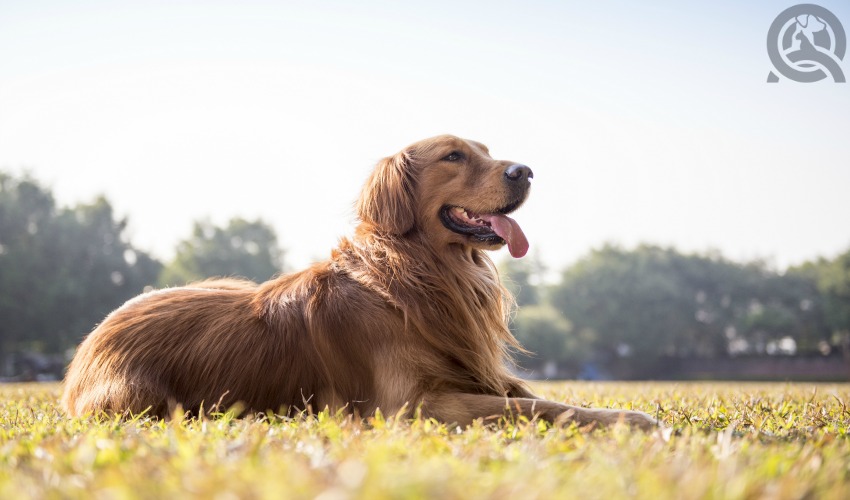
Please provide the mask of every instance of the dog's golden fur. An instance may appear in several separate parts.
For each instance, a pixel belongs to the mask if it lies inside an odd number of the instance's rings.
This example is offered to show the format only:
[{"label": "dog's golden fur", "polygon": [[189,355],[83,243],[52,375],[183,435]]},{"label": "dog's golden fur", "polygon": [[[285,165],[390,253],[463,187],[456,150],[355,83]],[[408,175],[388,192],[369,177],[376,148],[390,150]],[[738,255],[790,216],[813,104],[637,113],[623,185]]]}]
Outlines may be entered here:
[{"label": "dog's golden fur", "polygon": [[512,210],[527,197],[529,180],[508,178],[505,170],[513,163],[492,159],[483,144],[444,135],[415,144],[380,162],[365,184],[356,207],[360,222],[352,239],[342,239],[329,260],[261,284],[229,279],[202,282],[143,294],[114,311],[84,340],[68,370],[62,402],[69,415],[143,413],[166,417],[178,405],[192,412],[218,404],[225,408],[238,402],[251,411],[297,411],[303,409],[343,409],[366,417],[380,408],[386,415],[421,408],[422,415],[464,425],[476,419],[520,414],[550,420],[609,423],[619,420],[646,428],[655,422],[643,413],[579,408],[536,398],[509,370],[508,348],[519,347],[506,325],[511,299],[500,283],[493,264],[483,251],[504,245],[501,239],[485,241],[449,229],[439,214],[447,205],[485,214]]}]

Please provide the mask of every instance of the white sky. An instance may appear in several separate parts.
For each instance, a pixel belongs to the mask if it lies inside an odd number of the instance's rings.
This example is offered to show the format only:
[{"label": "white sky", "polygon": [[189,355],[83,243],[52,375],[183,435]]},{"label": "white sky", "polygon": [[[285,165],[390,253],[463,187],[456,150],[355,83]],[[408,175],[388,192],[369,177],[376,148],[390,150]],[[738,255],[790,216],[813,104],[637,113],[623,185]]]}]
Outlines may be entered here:
[{"label": "white sky", "polygon": [[[374,162],[421,138],[447,132],[485,142],[495,157],[527,163],[536,172],[531,200],[515,215],[541,259],[557,270],[604,242],[672,244],[685,251],[717,249],[734,259],[767,258],[781,267],[821,255],[831,256],[850,247],[850,84],[764,83],[771,68],[764,43],[770,22],[792,2],[605,2],[372,2],[85,2],[0,0],[0,169],[29,172],[52,187],[61,204],[73,204],[105,193],[121,215],[129,217],[132,243],[165,259],[198,217],[224,224],[231,216],[262,217],[276,227],[291,269],[323,257],[353,225],[352,203]],[[819,1],[850,29],[850,6],[845,2]]]}]

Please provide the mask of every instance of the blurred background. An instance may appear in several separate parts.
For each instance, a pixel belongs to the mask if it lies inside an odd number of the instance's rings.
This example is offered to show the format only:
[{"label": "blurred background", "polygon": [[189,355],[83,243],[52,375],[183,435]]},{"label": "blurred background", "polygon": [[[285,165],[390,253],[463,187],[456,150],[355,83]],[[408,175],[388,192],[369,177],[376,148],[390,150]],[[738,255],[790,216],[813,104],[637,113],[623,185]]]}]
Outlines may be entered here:
[{"label": "blurred background", "polygon": [[[352,205],[375,161],[423,138],[447,132],[486,143],[495,158],[518,160],[535,169],[533,196],[515,215],[532,244],[531,256],[515,261],[503,250],[493,256],[521,306],[511,326],[532,354],[517,355],[524,375],[540,378],[590,378],[850,380],[850,140],[850,86],[829,81],[765,83],[772,68],[764,42],[772,21],[794,2],[616,2],[520,1],[402,3],[398,2],[0,1],[0,380],[59,379],[76,344],[111,310],[148,287],[176,285],[211,275],[240,275],[259,281],[327,257],[340,236],[353,232]],[[850,29],[850,3],[819,1]]]}]

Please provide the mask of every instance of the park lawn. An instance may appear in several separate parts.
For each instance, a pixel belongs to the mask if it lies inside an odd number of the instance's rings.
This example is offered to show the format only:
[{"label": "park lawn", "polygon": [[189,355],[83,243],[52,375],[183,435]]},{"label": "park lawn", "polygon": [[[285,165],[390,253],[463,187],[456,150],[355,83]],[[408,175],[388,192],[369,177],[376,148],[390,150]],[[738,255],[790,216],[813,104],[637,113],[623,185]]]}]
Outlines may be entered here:
[{"label": "park lawn", "polygon": [[622,427],[607,429],[552,428],[539,422],[504,422],[498,427],[477,425],[462,431],[425,420],[405,421],[386,416],[364,422],[324,413],[312,418],[233,418],[228,414],[212,420],[130,421],[101,421],[66,418],[57,406],[61,388],[55,384],[0,386],[0,498],[265,498],[547,498],[850,498],[850,384],[644,383],[600,383],[566,382],[534,384],[541,395],[582,405],[637,409],[656,415],[676,432],[639,433]]}]

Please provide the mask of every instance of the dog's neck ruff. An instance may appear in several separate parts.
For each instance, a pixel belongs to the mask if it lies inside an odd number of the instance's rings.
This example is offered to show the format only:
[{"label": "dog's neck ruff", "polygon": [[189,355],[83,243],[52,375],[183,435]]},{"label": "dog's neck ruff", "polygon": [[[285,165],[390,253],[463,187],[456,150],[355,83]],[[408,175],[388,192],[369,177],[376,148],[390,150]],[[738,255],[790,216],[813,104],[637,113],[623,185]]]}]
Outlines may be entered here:
[{"label": "dog's neck ruff", "polygon": [[403,314],[406,326],[404,334],[416,335],[458,368],[457,380],[466,379],[467,389],[476,392],[504,395],[516,381],[507,368],[511,363],[507,348],[520,346],[507,328],[507,318],[512,302],[509,294],[499,282],[494,263],[481,251],[472,249],[470,253],[447,250],[440,251],[430,246],[423,236],[414,234],[390,239],[359,233],[353,240],[343,239],[335,258],[338,267],[364,286],[376,292]]}]

